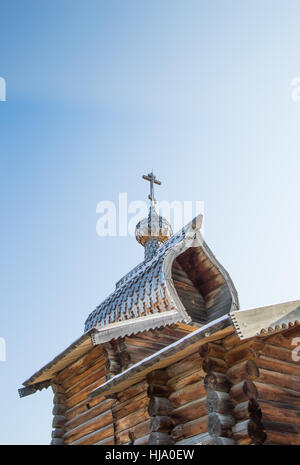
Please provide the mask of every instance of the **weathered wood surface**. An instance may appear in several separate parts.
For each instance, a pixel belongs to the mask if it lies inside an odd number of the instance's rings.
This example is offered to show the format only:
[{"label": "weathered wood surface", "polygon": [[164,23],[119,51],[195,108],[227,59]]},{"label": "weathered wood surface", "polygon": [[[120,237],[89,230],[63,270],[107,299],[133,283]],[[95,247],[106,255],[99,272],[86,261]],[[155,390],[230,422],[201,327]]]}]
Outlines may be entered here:
[{"label": "weathered wood surface", "polygon": [[174,424],[171,415],[174,407],[169,399],[169,387],[167,383],[168,379],[168,374],[166,370],[157,370],[153,371],[147,375],[147,380],[149,385],[147,392],[149,398],[148,412],[151,417],[149,428],[150,434],[148,440],[149,445],[164,445],[173,444],[174,442],[171,432]]},{"label": "weathered wood surface", "polygon": [[212,371],[205,376],[204,381],[204,386],[207,392],[213,390],[211,391],[215,391],[228,392],[230,388],[231,384],[227,377],[224,373],[220,373]]},{"label": "weathered wood surface", "polygon": [[86,421],[80,425],[68,431],[64,436],[65,442],[68,444],[77,440],[93,432],[104,428],[112,423],[112,414],[110,409],[97,416]]},{"label": "weathered wood surface", "polygon": [[53,409],[53,417],[52,426],[54,429],[52,432],[52,436],[51,445],[64,445],[64,440],[65,426],[67,419],[66,414],[66,398],[65,391],[63,387],[60,383],[53,381],[51,385],[54,394],[53,401],[54,406]]},{"label": "weathered wood surface", "polygon": [[189,402],[193,401],[193,400],[204,397],[206,393],[202,379],[201,381],[185,386],[182,388],[170,394],[169,398],[175,408]]},{"label": "weathered wood surface", "polygon": [[175,425],[193,420],[202,417],[206,415],[206,397],[202,397],[204,398],[197,399],[193,401],[186,403],[181,406],[174,409],[171,416]]},{"label": "weathered wood surface", "polygon": [[168,433],[172,430],[173,424],[172,419],[168,416],[155,416],[151,418],[149,427],[149,431],[152,432],[159,432]]},{"label": "weathered wood surface", "polygon": [[263,426],[260,422],[257,423],[250,419],[244,421],[236,423],[232,429],[233,435],[240,445],[246,445],[254,443],[255,444],[262,444],[266,438],[266,434]]},{"label": "weathered wood surface", "polygon": [[89,366],[102,355],[102,346],[96,346],[90,351],[86,354],[81,357],[75,362],[70,365],[61,371],[56,377],[57,382],[61,384],[66,388],[68,385],[68,381],[73,382],[77,380],[78,375],[84,371],[86,371]]},{"label": "weathered wood surface", "polygon": [[207,427],[206,422],[207,418],[205,415],[204,417],[181,424],[178,425],[173,429],[172,434],[173,437],[176,442],[189,437],[204,433],[207,431]]},{"label": "weathered wood surface", "polygon": [[90,420],[91,419],[100,415],[107,411],[111,408],[115,401],[112,399],[104,399],[103,401],[93,407],[89,409],[86,407],[84,411],[76,416],[67,421],[65,425],[66,430],[70,430]]}]

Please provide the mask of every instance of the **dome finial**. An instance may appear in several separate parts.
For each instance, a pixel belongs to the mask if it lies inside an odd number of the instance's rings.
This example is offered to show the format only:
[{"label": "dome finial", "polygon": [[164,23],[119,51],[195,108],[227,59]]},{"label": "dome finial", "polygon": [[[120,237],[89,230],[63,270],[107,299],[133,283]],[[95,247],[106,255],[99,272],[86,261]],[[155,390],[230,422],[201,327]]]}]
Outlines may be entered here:
[{"label": "dome finial", "polygon": [[172,236],[172,230],[170,225],[166,219],[158,215],[155,208],[156,200],[154,194],[154,184],[161,185],[161,181],[157,180],[152,170],[150,174],[141,176],[142,178],[150,182],[150,193],[148,197],[151,203],[148,216],[139,222],[136,227],[135,234],[137,240],[145,249],[145,261],[152,259],[160,245]]}]

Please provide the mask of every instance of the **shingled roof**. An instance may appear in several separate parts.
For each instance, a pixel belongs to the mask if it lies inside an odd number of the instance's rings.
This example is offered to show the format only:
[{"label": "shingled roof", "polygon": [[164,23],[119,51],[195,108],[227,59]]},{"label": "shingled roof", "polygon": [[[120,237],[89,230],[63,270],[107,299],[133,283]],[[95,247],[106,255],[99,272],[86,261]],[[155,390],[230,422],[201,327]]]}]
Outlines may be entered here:
[{"label": "shingled roof", "polygon": [[[95,328],[99,328],[107,326],[116,327],[120,323],[126,320],[131,320],[134,325],[127,325],[128,331],[122,331],[122,335],[135,333],[142,329],[138,324],[139,319],[143,325],[142,330],[150,329],[161,326],[160,319],[143,318],[159,313],[165,313],[164,324],[179,322],[189,323],[192,319],[187,309],[177,294],[172,277],[172,265],[175,259],[188,251],[192,252],[195,272],[198,273],[197,280],[201,279],[201,274],[206,273],[206,281],[214,281],[215,285],[212,305],[208,311],[208,321],[238,308],[238,296],[229,275],[216,259],[204,241],[200,231],[202,220],[201,214],[173,236],[158,249],[151,260],[142,262],[116,284],[116,290],[94,310],[88,317],[85,323],[85,331]],[[215,307],[219,305],[218,315],[214,314]],[[222,309],[217,298],[222,300]],[[167,319],[170,314],[170,321]]]}]

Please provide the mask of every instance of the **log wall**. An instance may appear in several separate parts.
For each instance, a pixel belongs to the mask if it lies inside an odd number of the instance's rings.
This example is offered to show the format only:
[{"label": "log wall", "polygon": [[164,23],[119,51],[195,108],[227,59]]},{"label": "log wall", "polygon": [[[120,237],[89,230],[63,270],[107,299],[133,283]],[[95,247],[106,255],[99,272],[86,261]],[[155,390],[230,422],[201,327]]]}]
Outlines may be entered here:
[{"label": "log wall", "polygon": [[229,338],[224,343],[228,349],[225,355],[226,362],[229,366],[227,375],[231,383],[230,395],[235,405],[234,410],[235,424],[233,428],[233,436],[238,444],[300,444],[300,366],[299,361],[293,361],[292,355],[293,345],[293,338],[300,334],[299,328],[295,330],[279,333],[263,338],[253,338],[245,342],[232,338],[229,345]]},{"label": "log wall", "polygon": [[87,401],[88,394],[103,383],[113,374],[108,372],[117,366],[122,369],[137,360],[183,336],[188,329],[170,327],[163,330],[149,331],[134,337],[127,337],[104,347],[98,346],[59,373],[52,384],[54,395],[52,444],[118,444],[122,445],[167,444],[235,444],[239,445],[258,444],[300,444],[300,362],[292,359],[293,338],[300,336],[300,329],[296,328],[264,337],[256,337],[241,342],[234,333],[223,339],[202,345],[187,357],[180,359],[163,369],[153,370],[143,380],[108,398],[99,396]]},{"label": "log wall", "polygon": [[173,422],[173,426],[172,434],[175,444],[197,436],[197,441],[202,439],[198,436],[207,434],[206,420],[207,414],[205,406],[206,398],[206,393],[203,382],[205,375],[203,370],[201,357],[197,351],[189,356],[173,364],[166,369],[168,378],[167,385],[170,391],[169,398],[173,406],[173,410],[170,416]]},{"label": "log wall", "polygon": [[69,366],[56,376],[56,381],[64,390],[65,401],[66,409],[65,413],[66,419],[64,426],[65,431],[63,438],[65,444],[115,444],[115,440],[112,413],[112,406],[115,401],[112,399],[98,398],[89,403],[87,400],[87,395],[106,380],[106,376],[105,367],[106,361],[100,346],[96,346],[91,351]]}]

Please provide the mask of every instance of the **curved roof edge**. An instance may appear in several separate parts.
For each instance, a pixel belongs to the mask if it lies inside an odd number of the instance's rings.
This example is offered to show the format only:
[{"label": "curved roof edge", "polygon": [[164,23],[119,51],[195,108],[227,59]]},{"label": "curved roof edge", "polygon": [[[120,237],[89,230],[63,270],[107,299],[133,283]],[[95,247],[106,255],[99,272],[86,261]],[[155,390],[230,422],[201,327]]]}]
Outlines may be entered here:
[{"label": "curved roof edge", "polygon": [[[203,215],[199,215],[195,218],[159,248],[152,260],[143,262],[126,275],[117,283],[116,290],[90,314],[85,323],[85,332],[95,328],[99,329],[103,328],[120,327],[123,336],[128,335],[127,330],[132,334],[141,331],[140,325],[135,325],[136,320],[143,322],[142,318],[147,317],[147,325],[141,330],[154,329],[155,320],[154,316],[158,314],[164,315],[165,324],[169,324],[168,313],[174,310],[178,317],[176,321],[189,323],[191,319],[177,293],[172,278],[172,264],[177,256],[191,248],[201,248],[209,262],[214,266],[228,289],[231,301],[230,312],[239,308],[237,292],[228,273],[219,263],[204,241],[200,231]],[[172,323],[176,318],[172,316]],[[153,326],[150,324],[153,319]]]}]

